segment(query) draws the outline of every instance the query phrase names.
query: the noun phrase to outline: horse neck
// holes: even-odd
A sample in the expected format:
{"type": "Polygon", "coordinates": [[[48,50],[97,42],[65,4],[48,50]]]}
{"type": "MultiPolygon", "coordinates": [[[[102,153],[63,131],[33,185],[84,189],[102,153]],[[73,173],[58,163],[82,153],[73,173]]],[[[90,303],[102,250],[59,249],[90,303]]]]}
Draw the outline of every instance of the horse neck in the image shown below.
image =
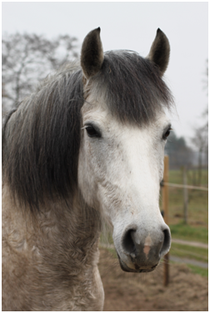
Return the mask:
{"type": "Polygon", "coordinates": [[[75,250],[76,249],[88,250],[94,243],[98,241],[99,236],[100,232],[100,216],[99,212],[87,206],[81,197],[80,193],[77,193],[74,197],[70,197],[70,198],[66,200],[60,199],[52,204],[51,211],[48,210],[44,217],[44,223],[49,219],[55,226],[57,230],[57,236],[61,238],[64,242],[75,250]]]}
{"type": "Polygon", "coordinates": [[[94,255],[98,248],[98,243],[100,232],[100,213],[87,206],[81,198],[79,194],[76,196],[65,201],[62,199],[55,201],[48,202],[44,207],[40,207],[40,212],[35,215],[30,210],[11,203],[11,197],[8,186],[4,186],[4,200],[5,206],[3,215],[5,220],[11,219],[11,215],[15,217],[10,222],[9,226],[7,222],[5,233],[10,233],[8,232],[19,234],[18,242],[27,242],[27,246],[30,251],[36,249],[38,253],[55,265],[58,264],[65,263],[74,264],[75,268],[75,262],[84,264],[93,262],[94,255]]]}

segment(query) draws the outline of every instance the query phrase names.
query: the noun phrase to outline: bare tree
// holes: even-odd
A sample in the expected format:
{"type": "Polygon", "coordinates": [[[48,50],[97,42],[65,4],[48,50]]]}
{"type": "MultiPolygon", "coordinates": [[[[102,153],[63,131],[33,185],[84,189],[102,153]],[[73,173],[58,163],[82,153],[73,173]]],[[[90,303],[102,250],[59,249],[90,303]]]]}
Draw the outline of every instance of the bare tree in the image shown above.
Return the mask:
{"type": "Polygon", "coordinates": [[[44,36],[32,34],[23,34],[17,33],[15,34],[4,34],[2,44],[2,50],[3,54],[2,59],[2,87],[3,109],[3,113],[15,107],[19,101],[32,92],[34,87],[37,85],[38,81],[47,76],[52,70],[56,70],[58,68],[70,59],[78,57],[77,50],[77,38],[68,36],[69,35],[59,36],[52,40],[47,40],[44,36]]]}
{"type": "Polygon", "coordinates": [[[204,126],[196,128],[194,131],[194,137],[192,138],[192,142],[195,146],[198,152],[198,173],[199,179],[198,177],[199,184],[201,184],[202,172],[202,167],[207,164],[208,156],[208,122],[206,122],[204,126]]]}
{"type": "MultiPolygon", "coordinates": [[[[204,122],[203,126],[195,128],[194,131],[194,137],[191,139],[198,152],[198,165],[199,181],[199,185],[201,182],[202,172],[202,168],[204,161],[207,165],[208,159],[208,105],[206,109],[207,110],[205,110],[201,116],[201,117],[204,121],[204,122]],[[205,158],[205,160],[202,159],[205,158]]],[[[205,74],[204,87],[207,91],[207,97],[208,95],[208,60],[207,63],[205,74]]]]}

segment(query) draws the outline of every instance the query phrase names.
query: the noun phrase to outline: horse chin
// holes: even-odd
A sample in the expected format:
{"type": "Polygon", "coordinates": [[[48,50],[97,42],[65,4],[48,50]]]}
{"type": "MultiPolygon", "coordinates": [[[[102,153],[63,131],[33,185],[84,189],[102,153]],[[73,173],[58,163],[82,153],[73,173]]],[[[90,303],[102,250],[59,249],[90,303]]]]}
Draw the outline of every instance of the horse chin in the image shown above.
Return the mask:
{"type": "Polygon", "coordinates": [[[145,268],[146,267],[142,268],[138,266],[139,265],[134,264],[135,269],[128,267],[122,260],[119,256],[117,253],[121,269],[126,272],[130,272],[141,273],[151,272],[157,267],[158,263],[155,265],[151,267],[145,268]]]}

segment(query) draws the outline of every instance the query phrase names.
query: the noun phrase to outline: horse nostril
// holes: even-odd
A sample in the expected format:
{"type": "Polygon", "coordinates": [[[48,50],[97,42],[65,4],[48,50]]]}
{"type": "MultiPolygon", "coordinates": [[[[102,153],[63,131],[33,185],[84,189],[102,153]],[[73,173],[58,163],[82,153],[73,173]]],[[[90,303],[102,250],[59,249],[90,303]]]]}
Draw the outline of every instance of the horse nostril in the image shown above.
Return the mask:
{"type": "Polygon", "coordinates": [[[144,257],[152,259],[155,255],[157,259],[158,258],[163,256],[169,251],[171,238],[169,228],[165,225],[164,230],[159,229],[158,233],[148,234],[147,235],[139,233],[137,228],[134,224],[126,230],[125,231],[122,240],[122,246],[124,253],[133,258],[133,259],[137,258],[141,258],[142,261],[144,257]],[[150,257],[149,255],[150,252],[150,257]]]}
{"type": "Polygon", "coordinates": [[[134,244],[133,234],[134,234],[136,230],[134,229],[129,229],[129,230],[125,232],[125,234],[123,238],[122,245],[125,251],[126,252],[130,255],[135,254],[136,250],[135,243],[134,244]]]}
{"type": "Polygon", "coordinates": [[[169,251],[171,242],[171,237],[169,229],[166,229],[163,231],[164,235],[164,239],[163,243],[160,253],[161,258],[163,256],[169,251]]]}

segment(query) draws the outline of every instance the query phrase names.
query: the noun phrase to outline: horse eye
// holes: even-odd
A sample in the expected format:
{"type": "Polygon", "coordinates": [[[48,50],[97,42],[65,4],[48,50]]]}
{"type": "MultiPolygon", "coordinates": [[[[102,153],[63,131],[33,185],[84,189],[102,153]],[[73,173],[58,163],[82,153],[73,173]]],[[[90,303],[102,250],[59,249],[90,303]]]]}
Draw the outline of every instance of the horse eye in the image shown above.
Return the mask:
{"type": "Polygon", "coordinates": [[[98,129],[94,126],[91,124],[90,124],[85,127],[85,128],[87,132],[88,136],[92,138],[92,137],[101,138],[101,134],[99,130],[100,129],[98,129]]]}
{"type": "Polygon", "coordinates": [[[170,126],[163,135],[163,140],[166,140],[168,136],[169,136],[172,129],[170,126]]]}

